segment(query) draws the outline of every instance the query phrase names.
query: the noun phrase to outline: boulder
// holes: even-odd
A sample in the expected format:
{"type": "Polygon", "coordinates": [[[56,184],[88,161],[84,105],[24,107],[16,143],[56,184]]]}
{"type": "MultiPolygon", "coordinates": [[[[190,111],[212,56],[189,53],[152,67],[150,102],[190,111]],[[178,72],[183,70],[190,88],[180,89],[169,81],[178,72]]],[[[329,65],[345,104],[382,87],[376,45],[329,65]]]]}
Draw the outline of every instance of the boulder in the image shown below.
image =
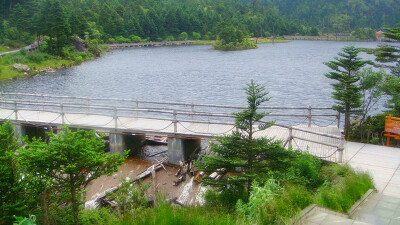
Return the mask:
{"type": "Polygon", "coordinates": [[[18,70],[24,72],[30,72],[30,67],[27,65],[16,63],[17,64],[13,64],[13,68],[16,70],[18,70]]]}

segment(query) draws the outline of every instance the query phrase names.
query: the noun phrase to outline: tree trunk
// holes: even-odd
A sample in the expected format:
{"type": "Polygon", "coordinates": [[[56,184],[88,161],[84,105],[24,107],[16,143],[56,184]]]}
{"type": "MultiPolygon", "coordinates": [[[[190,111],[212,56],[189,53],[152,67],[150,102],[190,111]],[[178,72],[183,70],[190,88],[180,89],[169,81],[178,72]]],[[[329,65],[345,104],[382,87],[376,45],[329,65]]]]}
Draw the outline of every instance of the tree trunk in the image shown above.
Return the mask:
{"type": "Polygon", "coordinates": [[[73,184],[72,179],[72,175],[70,175],[70,187],[71,195],[71,199],[73,210],[74,219],[75,225],[79,225],[78,210],[78,208],[76,196],[76,191],[73,184]]]}
{"type": "Polygon", "coordinates": [[[49,224],[48,212],[48,208],[46,198],[48,191],[47,187],[40,195],[40,200],[42,215],[42,224],[45,225],[49,225],[50,223],[49,224]]]}
{"type": "Polygon", "coordinates": [[[346,107],[345,116],[345,138],[348,142],[350,137],[350,134],[349,136],[350,132],[350,107],[347,103],[346,107]]]}

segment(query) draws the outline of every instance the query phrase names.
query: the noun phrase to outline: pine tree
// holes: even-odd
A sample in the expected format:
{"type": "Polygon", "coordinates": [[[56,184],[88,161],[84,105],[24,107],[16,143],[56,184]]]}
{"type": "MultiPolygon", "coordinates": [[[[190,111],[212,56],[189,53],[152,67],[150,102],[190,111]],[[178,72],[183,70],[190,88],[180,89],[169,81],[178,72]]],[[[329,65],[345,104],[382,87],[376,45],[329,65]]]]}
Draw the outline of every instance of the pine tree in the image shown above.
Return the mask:
{"type": "Polygon", "coordinates": [[[333,71],[324,75],[329,78],[337,81],[337,83],[333,83],[331,84],[334,89],[332,96],[335,100],[336,105],[333,106],[333,109],[345,115],[345,125],[344,127],[346,140],[348,140],[350,135],[350,116],[359,113],[359,109],[361,106],[361,100],[362,96],[360,90],[360,88],[357,83],[360,79],[358,73],[361,68],[366,64],[371,62],[365,60],[361,60],[358,56],[359,50],[353,46],[349,46],[342,49],[343,52],[338,53],[340,57],[335,57],[335,61],[331,61],[323,63],[333,70],[333,71]]]}
{"type": "Polygon", "coordinates": [[[269,113],[263,112],[258,112],[258,109],[261,104],[268,101],[267,93],[264,87],[251,81],[245,89],[247,97],[248,108],[241,112],[235,113],[235,125],[237,129],[230,135],[220,137],[216,137],[217,143],[211,143],[210,148],[216,154],[210,155],[204,155],[201,161],[196,162],[197,168],[209,174],[218,171],[222,176],[226,173],[233,173],[237,175],[224,176],[224,178],[216,180],[208,178],[202,180],[204,184],[217,186],[223,191],[230,189],[243,190],[244,186],[250,193],[252,182],[255,178],[268,172],[271,166],[268,160],[275,154],[287,151],[282,147],[281,142],[266,138],[255,138],[254,134],[259,131],[263,130],[273,125],[273,122],[265,122],[261,120],[269,113]]]}

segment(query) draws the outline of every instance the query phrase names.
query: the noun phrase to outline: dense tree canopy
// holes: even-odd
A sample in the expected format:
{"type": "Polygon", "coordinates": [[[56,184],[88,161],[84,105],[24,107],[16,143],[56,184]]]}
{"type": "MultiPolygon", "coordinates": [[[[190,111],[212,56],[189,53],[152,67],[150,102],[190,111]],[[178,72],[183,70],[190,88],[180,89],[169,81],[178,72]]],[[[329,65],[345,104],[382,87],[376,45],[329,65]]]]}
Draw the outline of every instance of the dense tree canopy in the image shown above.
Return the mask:
{"type": "Polygon", "coordinates": [[[7,40],[29,41],[27,32],[32,35],[44,33],[54,17],[60,17],[59,25],[70,27],[63,32],[69,31],[83,38],[85,32],[89,32],[91,38],[95,38],[101,41],[108,42],[120,36],[127,38],[133,35],[152,40],[162,40],[169,36],[178,37],[183,31],[192,36],[193,32],[204,35],[210,32],[215,35],[218,23],[228,21],[234,26],[247,33],[252,33],[258,37],[272,35],[297,34],[308,35],[315,35],[321,32],[349,32],[358,29],[359,34],[394,25],[400,21],[399,6],[396,1],[384,0],[380,1],[364,0],[339,0],[334,2],[311,0],[304,1],[252,0],[245,1],[233,0],[197,0],[191,1],[175,0],[157,1],[149,0],[141,1],[105,0],[67,1],[45,0],[0,0],[0,38],[7,40]]]}

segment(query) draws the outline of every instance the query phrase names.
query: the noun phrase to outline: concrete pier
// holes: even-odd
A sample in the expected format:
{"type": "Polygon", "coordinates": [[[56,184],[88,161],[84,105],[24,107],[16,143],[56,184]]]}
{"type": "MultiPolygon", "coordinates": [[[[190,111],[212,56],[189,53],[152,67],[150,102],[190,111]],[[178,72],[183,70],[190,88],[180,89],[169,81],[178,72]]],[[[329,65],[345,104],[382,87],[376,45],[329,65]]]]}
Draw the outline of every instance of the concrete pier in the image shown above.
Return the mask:
{"type": "Polygon", "coordinates": [[[130,150],[129,156],[130,155],[131,156],[136,155],[141,152],[142,149],[145,143],[145,135],[129,133],[110,133],[109,139],[110,143],[110,153],[119,153],[122,155],[125,150],[130,150]]]}
{"type": "Polygon", "coordinates": [[[172,164],[179,164],[179,160],[184,162],[188,160],[193,154],[194,152],[200,148],[201,143],[200,139],[193,139],[173,138],[168,138],[168,162],[172,164]]]}

